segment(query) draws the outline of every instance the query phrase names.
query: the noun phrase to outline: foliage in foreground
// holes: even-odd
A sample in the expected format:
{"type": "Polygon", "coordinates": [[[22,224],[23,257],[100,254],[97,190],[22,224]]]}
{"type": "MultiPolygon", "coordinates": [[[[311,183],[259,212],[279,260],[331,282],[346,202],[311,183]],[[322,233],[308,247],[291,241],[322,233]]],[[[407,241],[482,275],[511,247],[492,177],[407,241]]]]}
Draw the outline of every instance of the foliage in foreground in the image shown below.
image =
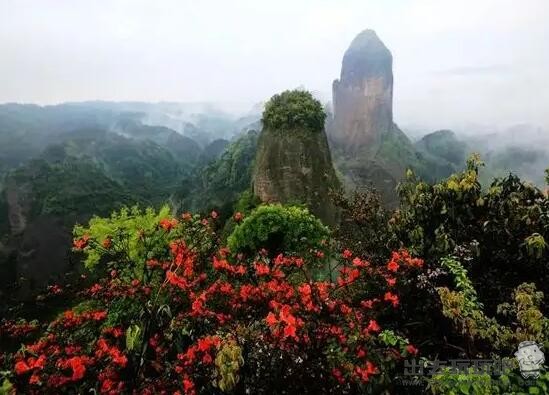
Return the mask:
{"type": "Polygon", "coordinates": [[[273,257],[263,250],[247,258],[238,255],[234,258],[227,248],[219,248],[214,230],[217,212],[208,219],[185,213],[179,220],[149,211],[122,211],[108,219],[94,219],[88,228],[77,228],[74,246],[88,259],[88,266],[105,272],[103,278],[80,295],[85,301],[59,315],[34,343],[27,344],[14,354],[3,355],[0,361],[10,372],[5,377],[4,385],[25,393],[61,392],[140,393],[281,393],[287,391],[307,393],[339,393],[378,392],[390,387],[395,370],[402,358],[419,352],[407,340],[378,321],[385,311],[400,308],[397,285],[401,276],[421,269],[423,263],[403,251],[394,253],[387,265],[375,266],[348,251],[330,258],[337,263],[337,277],[311,278],[308,267],[326,265],[329,257],[312,254],[309,258],[279,254],[273,257]]]}
{"type": "Polygon", "coordinates": [[[230,250],[246,253],[251,253],[266,249],[273,256],[283,253],[288,254],[298,254],[302,255],[311,253],[322,254],[329,237],[329,230],[305,208],[297,206],[283,206],[278,204],[260,206],[244,219],[241,224],[238,224],[228,239],[228,246],[230,250]],[[323,249],[316,249],[319,245],[323,249]]]}
{"type": "Polygon", "coordinates": [[[510,294],[516,286],[524,282],[536,282],[544,293],[549,293],[549,250],[546,243],[549,238],[549,199],[538,189],[512,175],[502,179],[495,179],[489,187],[483,189],[479,181],[479,168],[483,165],[478,157],[473,156],[467,161],[467,169],[433,185],[417,180],[411,172],[406,181],[400,185],[401,207],[390,219],[391,246],[402,244],[408,247],[414,253],[425,258],[430,263],[435,264],[443,257],[466,250],[468,256],[466,264],[474,283],[484,285],[478,290],[490,311],[495,311],[501,296],[510,294]]]}
{"type": "MultiPolygon", "coordinates": [[[[419,378],[420,386],[403,385],[403,359],[409,361],[421,349],[421,363],[430,366],[449,359],[491,359],[510,362],[521,340],[535,341],[548,348],[547,288],[549,209],[547,196],[513,176],[494,180],[489,189],[482,189],[478,179],[478,161],[473,157],[465,171],[433,185],[416,180],[412,173],[400,188],[402,205],[394,214],[384,210],[375,194],[356,194],[351,200],[339,195],[337,204],[344,209],[342,226],[331,235],[315,218],[299,207],[262,206],[252,211],[256,204],[245,197],[223,231],[228,237],[230,249],[222,248],[217,234],[223,217],[213,211],[208,219],[186,213],[175,220],[166,209],[155,211],[124,210],[108,218],[98,218],[75,230],[75,247],[83,252],[87,266],[102,278],[79,296],[82,302],[45,327],[34,321],[14,320],[0,322],[0,341],[18,339],[26,345],[17,352],[0,355],[0,390],[32,393],[97,391],[107,393],[247,393],[415,393],[428,390],[436,394],[548,393],[549,377],[546,366],[538,379],[523,380],[517,366],[502,375],[459,373],[444,368],[419,378]],[[426,260],[413,259],[403,247],[426,260]]],[[[53,286],[52,294],[62,292],[53,286]]]]}
{"type": "Polygon", "coordinates": [[[545,394],[549,392],[549,372],[540,372],[538,379],[530,378],[526,381],[518,372],[516,361],[511,358],[521,341],[533,341],[545,349],[549,349],[549,318],[545,317],[540,309],[544,294],[538,291],[534,283],[523,283],[514,290],[512,296],[512,303],[503,303],[498,306],[499,320],[495,317],[488,317],[484,311],[484,305],[479,302],[476,291],[462,265],[452,256],[441,260],[441,265],[449,271],[454,279],[455,289],[451,290],[447,287],[438,288],[444,316],[452,320],[456,330],[464,337],[467,354],[486,360],[492,360],[510,369],[492,375],[487,372],[480,373],[471,368],[466,372],[455,372],[447,367],[440,370],[429,382],[429,389],[436,394],[503,394],[514,393],[545,394]]]}

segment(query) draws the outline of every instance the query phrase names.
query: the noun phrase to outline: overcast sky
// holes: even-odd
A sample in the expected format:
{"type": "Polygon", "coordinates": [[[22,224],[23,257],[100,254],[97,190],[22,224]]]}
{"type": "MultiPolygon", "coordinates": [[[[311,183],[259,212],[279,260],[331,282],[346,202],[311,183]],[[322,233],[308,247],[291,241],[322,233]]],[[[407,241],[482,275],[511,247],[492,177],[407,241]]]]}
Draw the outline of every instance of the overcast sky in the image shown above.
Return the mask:
{"type": "Polygon", "coordinates": [[[403,126],[434,129],[470,124],[507,125],[523,121],[549,127],[549,0],[248,0],[148,0],[0,0],[0,102],[30,102],[42,104],[99,99],[105,100],[261,102],[277,91],[302,86],[330,97],[332,80],[339,77],[342,56],[353,37],[365,28],[374,28],[393,54],[395,83],[395,121],[403,126]]]}

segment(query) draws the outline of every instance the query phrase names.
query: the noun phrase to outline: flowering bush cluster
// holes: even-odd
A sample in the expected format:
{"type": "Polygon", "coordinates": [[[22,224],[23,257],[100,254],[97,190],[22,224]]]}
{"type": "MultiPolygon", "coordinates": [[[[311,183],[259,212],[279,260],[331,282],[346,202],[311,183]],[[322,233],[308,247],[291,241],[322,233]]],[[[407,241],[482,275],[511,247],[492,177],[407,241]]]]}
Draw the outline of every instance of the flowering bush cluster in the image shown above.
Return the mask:
{"type": "Polygon", "coordinates": [[[216,212],[206,218],[188,214],[173,219],[164,211],[158,213],[133,210],[105,219],[93,219],[87,228],[77,228],[74,247],[82,251],[90,267],[104,271],[105,275],[80,295],[84,301],[58,316],[36,342],[24,346],[14,354],[4,356],[3,362],[12,372],[6,377],[16,390],[24,393],[65,392],[73,393],[93,391],[108,394],[131,393],[155,394],[257,393],[303,392],[308,393],[352,393],[388,389],[402,358],[419,353],[417,348],[383,321],[383,312],[400,309],[399,286],[403,274],[421,270],[423,262],[410,256],[406,251],[395,251],[385,265],[375,265],[347,250],[338,253],[312,254],[307,257],[280,254],[273,256],[266,251],[244,254],[218,246],[215,230],[216,212]]]}
{"type": "Polygon", "coordinates": [[[39,330],[39,325],[37,321],[33,321],[29,322],[24,319],[12,320],[8,320],[4,319],[0,321],[0,339],[15,339],[19,340],[24,339],[30,336],[39,330]]]}

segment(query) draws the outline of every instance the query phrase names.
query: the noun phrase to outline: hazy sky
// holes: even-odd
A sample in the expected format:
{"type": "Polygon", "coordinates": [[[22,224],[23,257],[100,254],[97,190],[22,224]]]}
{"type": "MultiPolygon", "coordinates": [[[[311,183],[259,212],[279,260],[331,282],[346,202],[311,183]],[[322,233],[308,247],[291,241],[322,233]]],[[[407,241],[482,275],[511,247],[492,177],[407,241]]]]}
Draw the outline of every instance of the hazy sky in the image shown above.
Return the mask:
{"type": "Polygon", "coordinates": [[[300,86],[323,93],[329,98],[333,79],[339,76],[342,55],[354,36],[367,27],[374,29],[393,53],[395,82],[395,121],[401,125],[436,129],[472,123],[502,126],[523,121],[549,127],[549,0],[274,0],[191,0],[155,1],[125,0],[0,0],[0,102],[33,102],[42,104],[99,99],[105,100],[258,102],[279,91],[300,86]]]}

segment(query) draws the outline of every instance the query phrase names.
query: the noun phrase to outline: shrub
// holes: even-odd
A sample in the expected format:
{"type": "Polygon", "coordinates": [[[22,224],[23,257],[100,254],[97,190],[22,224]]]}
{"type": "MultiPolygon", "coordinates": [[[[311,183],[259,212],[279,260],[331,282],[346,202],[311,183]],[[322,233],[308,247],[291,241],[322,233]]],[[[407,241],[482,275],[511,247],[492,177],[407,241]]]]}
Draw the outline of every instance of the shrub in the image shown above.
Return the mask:
{"type": "MultiPolygon", "coordinates": [[[[23,346],[18,352],[0,357],[0,363],[10,370],[2,372],[3,388],[12,388],[21,393],[165,393],[206,394],[222,392],[265,394],[274,393],[339,393],[378,392],[388,390],[400,360],[418,351],[398,332],[387,327],[377,318],[384,310],[399,310],[400,302],[397,284],[401,275],[421,267],[422,262],[403,252],[394,253],[388,265],[377,267],[346,250],[337,261],[337,274],[333,281],[315,281],[306,271],[311,262],[303,257],[282,255],[245,260],[233,259],[223,247],[212,255],[205,252],[218,241],[210,226],[214,219],[184,214],[180,219],[165,217],[144,231],[127,223],[147,223],[153,212],[136,213],[126,218],[108,232],[119,237],[105,244],[105,234],[91,228],[98,226],[98,219],[77,231],[75,246],[87,255],[110,261],[101,279],[81,294],[87,301],[59,315],[36,342],[23,346]],[[302,282],[289,282],[287,273],[302,272],[302,282]],[[370,287],[374,278],[378,287],[370,287]]],[[[312,221],[305,210],[290,207],[287,212],[303,215],[306,223],[312,221]]],[[[271,206],[263,209],[286,212],[271,206]]]]}
{"type": "Polygon", "coordinates": [[[415,175],[408,173],[406,181],[399,186],[401,206],[388,222],[392,248],[404,245],[417,255],[424,257],[430,266],[438,266],[440,259],[453,254],[465,247],[471,252],[466,265],[473,282],[483,284],[478,290],[479,299],[484,302],[489,312],[494,312],[502,295],[508,295],[515,287],[524,282],[536,282],[543,292],[548,293],[549,275],[548,264],[549,252],[545,244],[549,237],[549,199],[538,189],[512,175],[493,181],[489,187],[483,189],[479,182],[479,169],[482,164],[477,156],[471,156],[465,170],[433,185],[415,179],[415,175]]]}
{"type": "Polygon", "coordinates": [[[249,254],[265,249],[272,257],[282,253],[289,254],[315,254],[325,249],[325,245],[329,236],[329,230],[305,208],[297,206],[285,206],[277,204],[259,206],[237,226],[228,238],[228,246],[231,252],[249,254]]]}
{"type": "MultiPolygon", "coordinates": [[[[508,323],[502,323],[494,317],[488,317],[483,310],[483,305],[478,301],[476,292],[462,265],[453,256],[442,259],[442,266],[447,269],[455,281],[455,291],[443,286],[438,289],[444,315],[451,320],[463,338],[468,350],[466,356],[480,358],[492,358],[505,360],[507,366],[513,366],[513,361],[509,358],[523,340],[534,341],[546,349],[549,345],[549,319],[543,316],[540,307],[543,302],[543,293],[536,290],[535,285],[530,283],[521,284],[512,293],[512,303],[503,303],[498,306],[498,312],[508,323]],[[493,352],[498,351],[498,355],[493,352]]],[[[458,373],[444,368],[429,380],[429,387],[434,394],[447,394],[452,393],[475,394],[524,393],[526,388],[530,394],[547,393],[549,386],[549,373],[542,372],[538,379],[523,380],[516,368],[501,375],[479,374],[474,372],[458,373]]]]}
{"type": "Polygon", "coordinates": [[[292,91],[285,91],[280,94],[276,94],[266,103],[262,118],[264,127],[268,129],[285,131],[295,129],[303,129],[318,132],[323,130],[326,116],[321,103],[317,100],[307,91],[294,90],[292,91]]]}

